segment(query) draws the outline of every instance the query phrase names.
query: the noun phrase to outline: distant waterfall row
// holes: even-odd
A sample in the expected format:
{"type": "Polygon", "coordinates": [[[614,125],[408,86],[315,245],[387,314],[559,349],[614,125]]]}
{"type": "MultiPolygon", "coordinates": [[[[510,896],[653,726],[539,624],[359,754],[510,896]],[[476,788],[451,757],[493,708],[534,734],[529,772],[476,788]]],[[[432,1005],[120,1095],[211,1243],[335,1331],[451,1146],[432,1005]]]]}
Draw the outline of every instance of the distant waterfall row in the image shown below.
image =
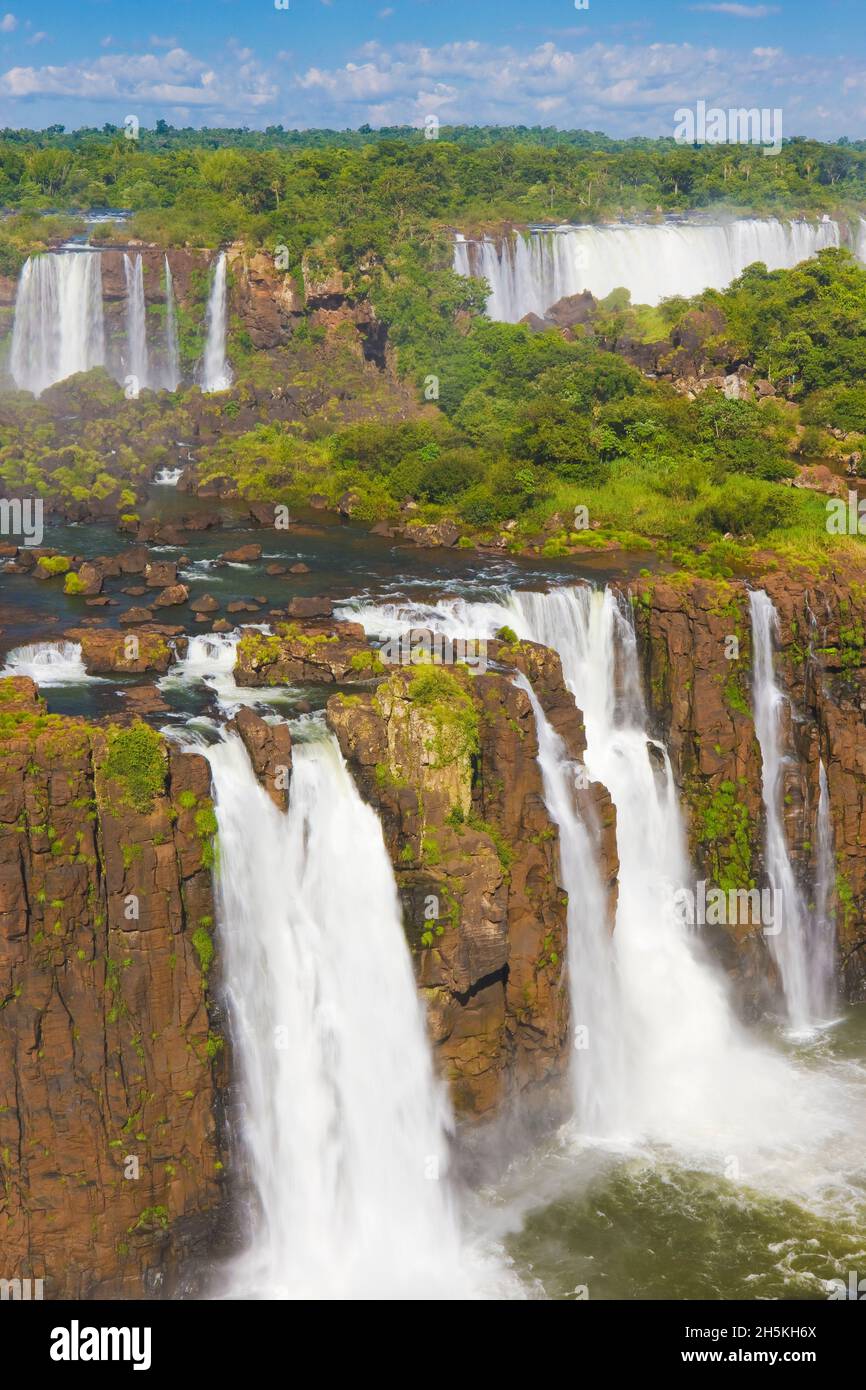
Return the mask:
{"type": "Polygon", "coordinates": [[[849,246],[861,260],[866,260],[866,220],[853,229],[827,218],[817,222],[748,218],[722,224],[670,223],[659,225],[565,227],[470,241],[458,233],[454,248],[454,269],[460,275],[485,278],[492,289],[486,307],[490,319],[515,323],[531,312],[541,316],[560,299],[587,290],[602,299],[617,288],[627,288],[634,303],[654,305],[673,295],[692,296],[708,288],[724,289],[749,265],[760,260],[771,270],[790,268],[829,247],[849,246]]]}
{"type": "MultiPolygon", "coordinates": [[[[39,396],[47,387],[74,374],[107,365],[101,255],[91,250],[30,256],[21,271],[16,300],[10,367],[16,386],[39,396]]],[[[169,258],[164,256],[165,316],[159,349],[148,343],[143,261],[140,255],[123,254],[126,295],[124,346],[114,372],[133,397],[141,390],[176,390],[181,381],[176,304],[169,258]]],[[[204,391],[225,390],[232,382],[226,356],[226,256],[222,252],[215,263],[207,309],[207,337],[200,380],[204,391]]]]}

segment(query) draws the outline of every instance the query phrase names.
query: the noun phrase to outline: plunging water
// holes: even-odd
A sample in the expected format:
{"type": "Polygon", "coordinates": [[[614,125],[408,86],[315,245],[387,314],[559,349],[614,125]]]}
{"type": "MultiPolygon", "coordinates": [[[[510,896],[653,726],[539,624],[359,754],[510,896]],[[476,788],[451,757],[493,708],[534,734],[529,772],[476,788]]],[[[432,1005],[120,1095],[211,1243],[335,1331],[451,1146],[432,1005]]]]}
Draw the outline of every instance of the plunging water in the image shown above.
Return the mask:
{"type": "Polygon", "coordinates": [[[605,888],[600,878],[592,825],[586,823],[578,808],[574,791],[585,770],[571,762],[559,735],[554,731],[528,681],[520,674],[515,682],[528,693],[535,717],[539,741],[539,760],[548,810],[560,833],[559,851],[562,883],[568,893],[567,940],[571,1003],[572,1069],[576,1121],[584,1133],[602,1135],[621,1132],[628,1119],[622,1109],[625,1076],[619,983],[610,942],[609,913],[605,888]]]}
{"type": "MultiPolygon", "coordinates": [[[[793,1292],[824,1296],[827,1282],[864,1262],[864,1102],[866,1082],[857,1034],[820,1037],[805,1054],[746,1030],[733,1013],[726,982],[676,908],[675,889],[693,881],[670,762],[665,749],[646,733],[633,628],[613,594],[582,589],[505,595],[500,603],[442,602],[433,606],[351,604],[352,615],[373,632],[414,624],[440,627],[452,636],[491,636],[503,625],[559,651],[567,682],[585,716],[587,771],[608,788],[616,806],[620,893],[607,970],[597,977],[602,996],[595,1008],[621,1040],[623,1066],[611,1072],[618,1119],[603,1146],[581,1108],[556,1141],[513,1171],[498,1189],[493,1228],[554,1297],[573,1296],[575,1285],[590,1283],[593,1297],[778,1297],[793,1292]]],[[[569,965],[574,1019],[587,1010],[580,983],[605,945],[595,914],[584,909],[594,898],[593,879],[563,844],[562,881],[569,894],[569,965]]],[[[540,754],[547,804],[563,838],[570,834],[569,768],[540,722],[540,754]]]]}
{"type": "Polygon", "coordinates": [[[127,377],[132,376],[135,394],[149,385],[149,367],[146,331],[146,313],[142,259],[139,254],[132,258],[124,252],[123,260],[126,290],[126,321],[127,343],[125,366],[127,377]]]}
{"type": "MultiPolygon", "coordinates": [[[[782,720],[787,701],[777,683],[774,671],[774,650],[779,621],[774,606],[765,591],[753,591],[749,594],[752,625],[753,665],[753,687],[755,730],[762,754],[762,791],[765,814],[766,871],[772,886],[777,890],[780,907],[777,933],[768,938],[779,968],[789,1020],[794,1029],[803,1029],[826,1017],[828,1002],[828,937],[833,935],[826,918],[829,908],[826,892],[823,908],[825,920],[810,916],[794,870],[785,834],[783,777],[786,760],[782,734],[782,720]]],[[[829,834],[826,776],[821,789],[825,807],[825,835],[829,834]]]]}
{"type": "Polygon", "coordinates": [[[227,257],[223,251],[218,257],[215,265],[207,307],[206,342],[202,372],[202,389],[206,392],[215,392],[228,389],[232,381],[232,374],[226,356],[227,306],[227,257]]]}
{"type": "Polygon", "coordinates": [[[654,305],[673,295],[693,296],[708,288],[725,289],[749,264],[762,260],[770,270],[789,268],[831,246],[840,246],[844,235],[839,223],[828,219],[813,223],[751,218],[721,224],[691,223],[631,226],[573,227],[471,242],[459,236],[454,246],[454,267],[458,274],[484,277],[492,288],[486,311],[492,319],[515,322],[530,312],[541,315],[561,298],[587,290],[600,299],[619,286],[629,289],[633,302],[654,305]]]}
{"type": "Polygon", "coordinates": [[[75,373],[84,372],[104,363],[105,353],[100,255],[89,251],[31,256],[22,268],[17,292],[10,362],[11,372],[17,386],[38,395],[49,386],[75,373]]]}
{"type": "Polygon", "coordinates": [[[471,1296],[474,1287],[461,1244],[448,1181],[449,1110],[443,1086],[435,1079],[421,1006],[410,963],[392,869],[376,815],[361,800],[332,739],[298,747],[295,754],[289,814],[278,812],[253,776],[244,747],[231,735],[210,750],[219,825],[218,911],[227,1000],[243,1099],[241,1127],[255,1199],[245,1251],[229,1273],[231,1296],[280,1297],[428,1298],[471,1296]]]}
{"type": "Polygon", "coordinates": [[[165,319],[165,353],[162,378],[162,384],[169,391],[175,391],[180,383],[179,349],[176,307],[173,286],[173,279],[167,254],[164,259],[165,319]]]}

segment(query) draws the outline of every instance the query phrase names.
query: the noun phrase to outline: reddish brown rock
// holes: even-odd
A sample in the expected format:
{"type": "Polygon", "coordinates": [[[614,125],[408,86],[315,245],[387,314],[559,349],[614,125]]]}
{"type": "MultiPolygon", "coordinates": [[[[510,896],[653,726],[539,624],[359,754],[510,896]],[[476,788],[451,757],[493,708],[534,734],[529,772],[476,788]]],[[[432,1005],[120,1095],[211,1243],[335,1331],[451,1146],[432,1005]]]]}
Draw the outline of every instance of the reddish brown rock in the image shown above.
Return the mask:
{"type": "Polygon", "coordinates": [[[43,713],[30,682],[0,682],[3,715],[16,723],[0,754],[0,1147],[4,1277],[44,1278],[45,1298],[138,1298],[196,1288],[197,1271],[210,1246],[222,1199],[216,1112],[223,1052],[217,1048],[194,931],[209,933],[213,918],[210,873],[196,816],[209,807],[209,770],[204,759],[170,750],[153,734],[163,769],[149,801],[136,801],[128,782],[109,775],[112,740],[130,735],[43,713]]]}
{"type": "Polygon", "coordinates": [[[262,553],[262,547],[257,544],[247,544],[232,550],[224,552],[222,556],[223,560],[230,563],[250,564],[260,560],[262,553]]]}
{"type": "Polygon", "coordinates": [[[283,721],[272,725],[248,707],[243,706],[228,726],[239,734],[246,748],[256,776],[275,805],[284,812],[288,809],[290,780],[292,761],[292,742],[289,728],[283,721]]]}
{"type": "Polygon", "coordinates": [[[123,633],[107,629],[75,628],[65,634],[66,639],[81,644],[83,662],[89,674],[97,675],[152,672],[165,675],[172,660],[171,649],[163,636],[153,632],[123,633]]]}
{"type": "Polygon", "coordinates": [[[189,597],[189,588],[184,584],[178,583],[163,590],[154,601],[154,606],[158,608],[184,605],[189,597]]]}

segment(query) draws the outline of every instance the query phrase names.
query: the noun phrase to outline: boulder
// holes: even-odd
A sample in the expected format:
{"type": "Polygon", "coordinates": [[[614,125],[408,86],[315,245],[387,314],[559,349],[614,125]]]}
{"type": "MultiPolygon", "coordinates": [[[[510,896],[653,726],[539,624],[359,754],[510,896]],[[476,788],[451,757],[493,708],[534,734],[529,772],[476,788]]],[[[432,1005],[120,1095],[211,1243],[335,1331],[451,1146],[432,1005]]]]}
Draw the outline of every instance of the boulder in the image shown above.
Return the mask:
{"type": "Polygon", "coordinates": [[[247,706],[241,708],[227,727],[239,734],[247,750],[255,775],[275,805],[284,812],[288,809],[290,776],[292,763],[292,741],[288,726],[282,721],[272,725],[247,706]]]}

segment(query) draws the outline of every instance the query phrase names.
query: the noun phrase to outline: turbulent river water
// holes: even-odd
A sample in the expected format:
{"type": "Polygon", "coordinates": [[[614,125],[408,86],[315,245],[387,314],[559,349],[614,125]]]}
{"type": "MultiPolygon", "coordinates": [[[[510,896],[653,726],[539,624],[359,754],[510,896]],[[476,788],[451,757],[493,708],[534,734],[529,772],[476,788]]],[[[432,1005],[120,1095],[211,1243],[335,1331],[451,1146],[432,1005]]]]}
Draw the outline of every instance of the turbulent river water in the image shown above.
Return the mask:
{"type": "MultiPolygon", "coordinates": [[[[736,1016],[725,979],[674,909],[673,894],[690,874],[677,789],[665,748],[649,737],[631,623],[606,581],[629,574],[628,560],[591,568],[523,563],[505,557],[411,552],[355,530],[305,522],[249,569],[214,564],[221,549],[238,542],[240,517],[226,531],[190,539],[185,567],[226,600],[231,594],[286,595],[263,571],[273,554],[310,564],[292,592],[334,593],[340,612],[382,640],[414,623],[457,635],[490,636],[504,624],[559,651],[569,686],[586,719],[588,773],[606,784],[617,807],[620,872],[616,929],[606,933],[591,838],[571,795],[575,770],[536,702],[544,796],[562,837],[561,877],[568,894],[572,1020],[586,1029],[591,1044],[572,1053],[573,1115],[560,1131],[517,1153],[499,1153],[480,1187],[457,1180],[454,1121],[428,1045],[391,869],[376,815],[363,803],[316,710],[325,693],[240,691],[233,682],[233,635],[195,635],[186,657],[160,685],[170,709],[157,720],[181,740],[202,745],[211,763],[220,828],[219,931],[240,1099],[237,1120],[251,1192],[243,1251],[216,1280],[214,1295],[257,1297],[827,1298],[830,1283],[866,1266],[866,1009],[812,1008],[797,981],[792,1015],[747,1028],[736,1016]],[[256,782],[240,743],[221,729],[226,714],[247,701],[289,720],[297,746],[289,815],[279,815],[256,782]]],[[[123,703],[122,682],[88,680],[76,650],[50,642],[87,612],[49,586],[23,577],[3,584],[5,669],[35,675],[52,709],[104,712],[123,703]]],[[[112,537],[96,528],[68,528],[45,541],[78,553],[106,553],[112,537]]],[[[796,969],[807,976],[827,966],[810,933],[828,927],[803,920],[807,948],[796,969]]],[[[770,741],[771,670],[754,690],[760,737],[770,741]]]]}

